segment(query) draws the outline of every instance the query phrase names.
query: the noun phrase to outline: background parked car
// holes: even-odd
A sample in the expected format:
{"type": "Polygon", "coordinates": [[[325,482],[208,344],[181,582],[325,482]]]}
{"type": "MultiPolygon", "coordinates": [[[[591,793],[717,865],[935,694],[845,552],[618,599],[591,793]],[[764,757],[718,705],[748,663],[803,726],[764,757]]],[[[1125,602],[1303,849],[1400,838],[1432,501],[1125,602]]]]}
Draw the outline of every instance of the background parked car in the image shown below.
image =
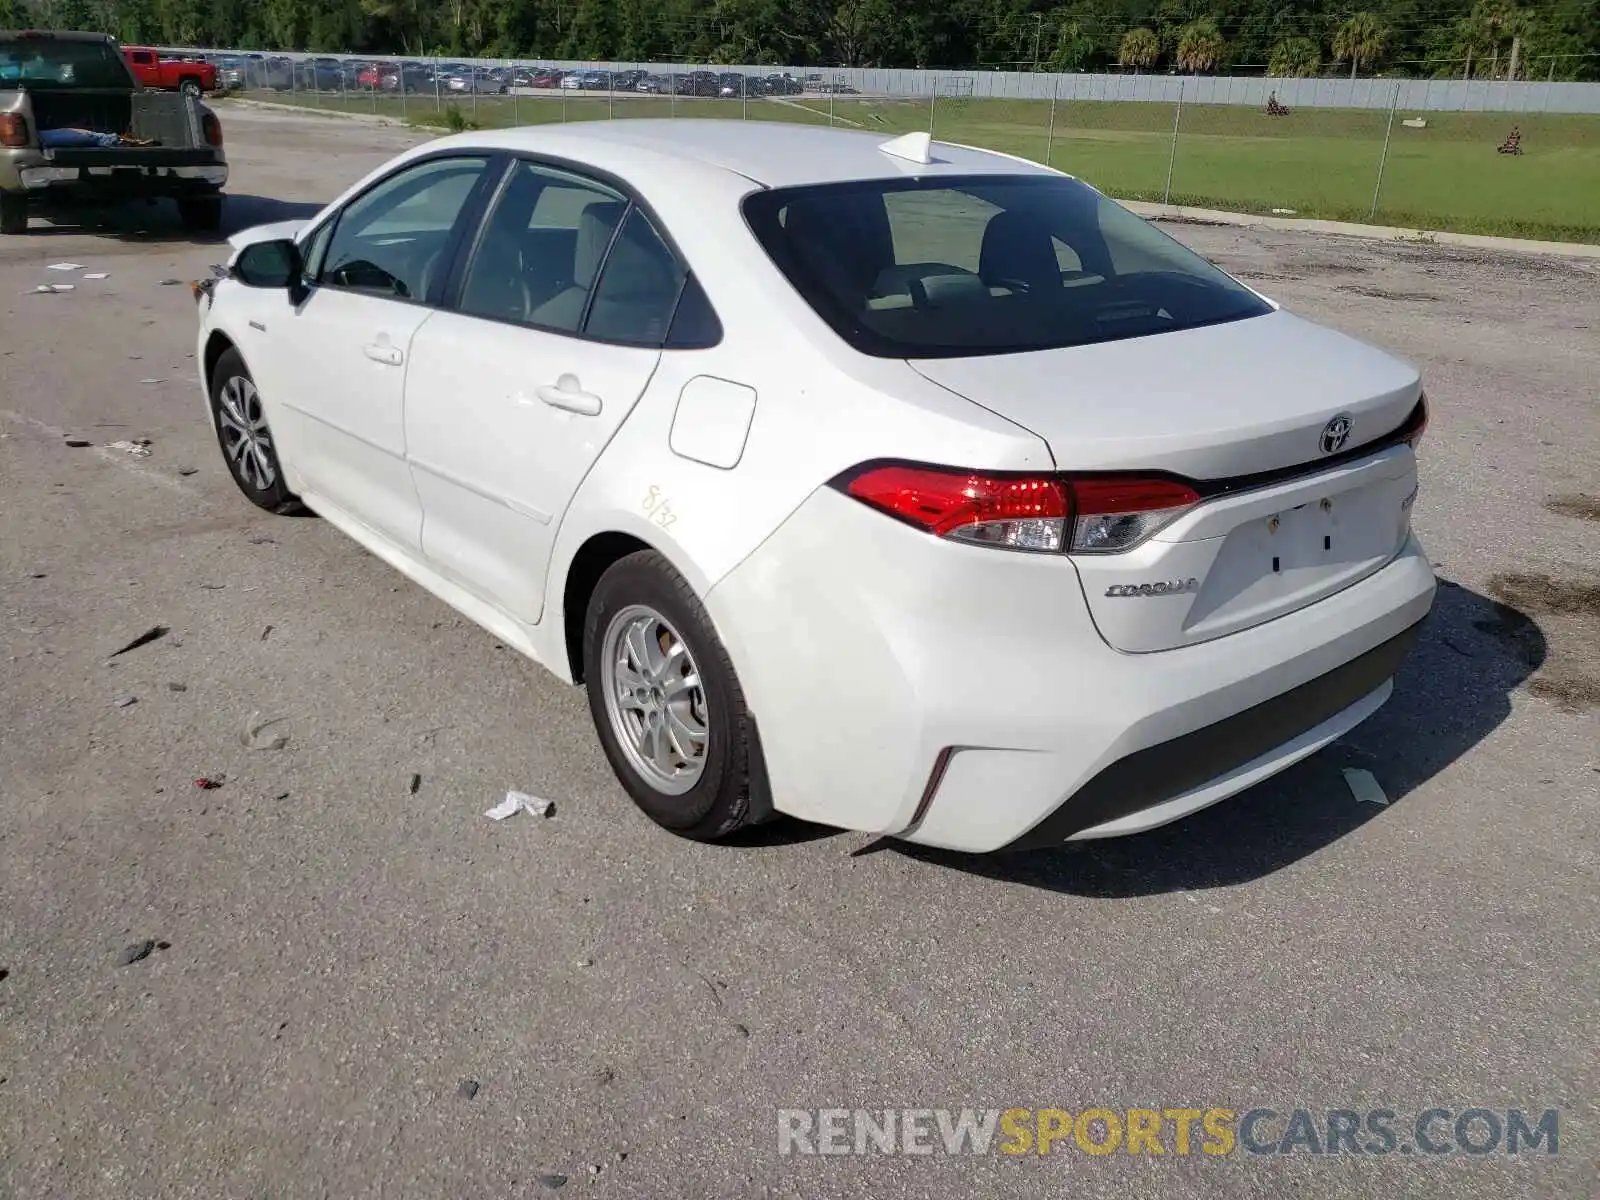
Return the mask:
{"type": "Polygon", "coordinates": [[[344,76],[340,60],[330,57],[319,57],[308,60],[302,60],[296,63],[294,76],[296,89],[310,91],[343,91],[344,76]]]}
{"type": "Polygon", "coordinates": [[[451,75],[446,81],[446,89],[452,93],[475,94],[504,94],[507,90],[507,82],[489,70],[481,68],[475,68],[451,75]]]}
{"type": "Polygon", "coordinates": [[[123,47],[124,58],[134,75],[145,88],[158,90],[179,91],[195,96],[217,89],[217,70],[212,64],[197,59],[183,60],[161,55],[153,49],[144,47],[123,47]]]}

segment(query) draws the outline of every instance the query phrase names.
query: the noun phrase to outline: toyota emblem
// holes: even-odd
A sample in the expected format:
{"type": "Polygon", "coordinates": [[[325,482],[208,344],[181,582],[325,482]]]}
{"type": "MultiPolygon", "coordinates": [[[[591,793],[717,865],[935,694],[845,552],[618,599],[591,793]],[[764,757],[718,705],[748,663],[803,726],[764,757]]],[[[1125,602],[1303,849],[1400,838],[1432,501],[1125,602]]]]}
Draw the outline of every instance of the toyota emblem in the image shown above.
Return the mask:
{"type": "Polygon", "coordinates": [[[1328,421],[1321,433],[1320,447],[1323,454],[1336,454],[1346,445],[1353,428],[1353,418],[1347,414],[1341,414],[1328,421]]]}

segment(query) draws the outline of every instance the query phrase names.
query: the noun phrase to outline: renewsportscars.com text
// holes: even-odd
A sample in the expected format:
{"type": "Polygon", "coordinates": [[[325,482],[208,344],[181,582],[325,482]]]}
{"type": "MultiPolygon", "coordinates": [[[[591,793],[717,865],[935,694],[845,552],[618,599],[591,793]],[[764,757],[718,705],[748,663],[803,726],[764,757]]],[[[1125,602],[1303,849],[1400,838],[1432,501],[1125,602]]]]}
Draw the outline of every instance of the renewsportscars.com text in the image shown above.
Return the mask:
{"type": "Polygon", "coordinates": [[[1391,1109],[1356,1110],[1256,1107],[1241,1111],[1225,1107],[976,1109],[778,1109],[778,1148],[780,1155],[1047,1155],[1057,1153],[1160,1156],[1315,1155],[1423,1155],[1559,1154],[1559,1112],[1555,1109],[1534,1110],[1435,1105],[1404,1114],[1391,1109]]]}

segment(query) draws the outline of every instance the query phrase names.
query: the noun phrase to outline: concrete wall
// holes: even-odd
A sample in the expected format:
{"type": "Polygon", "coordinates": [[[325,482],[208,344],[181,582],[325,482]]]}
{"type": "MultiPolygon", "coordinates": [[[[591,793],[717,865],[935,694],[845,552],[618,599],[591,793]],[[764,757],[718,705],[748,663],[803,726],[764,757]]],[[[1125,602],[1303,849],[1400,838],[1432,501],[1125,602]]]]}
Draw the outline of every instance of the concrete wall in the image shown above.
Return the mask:
{"type": "MultiPolygon", "coordinates": [[[[707,69],[763,75],[787,71],[800,79],[814,76],[864,95],[911,99],[933,95],[981,99],[1121,101],[1175,103],[1181,95],[1184,103],[1219,104],[1264,108],[1271,92],[1287,107],[1388,109],[1398,93],[1398,109],[1407,112],[1544,112],[1600,115],[1600,83],[1559,83],[1361,78],[1272,79],[1259,77],[1180,76],[1163,74],[1060,74],[1021,72],[889,70],[656,63],[543,62],[560,68],[643,69],[665,74],[707,69]]],[[[505,60],[454,60],[501,66],[505,60]]]]}

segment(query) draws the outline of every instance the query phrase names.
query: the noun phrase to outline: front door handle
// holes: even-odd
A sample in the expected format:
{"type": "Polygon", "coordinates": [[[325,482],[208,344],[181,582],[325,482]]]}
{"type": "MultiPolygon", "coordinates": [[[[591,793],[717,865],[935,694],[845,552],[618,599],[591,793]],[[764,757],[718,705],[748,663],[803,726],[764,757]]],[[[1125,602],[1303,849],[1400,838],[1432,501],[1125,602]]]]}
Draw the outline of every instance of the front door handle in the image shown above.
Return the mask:
{"type": "Polygon", "coordinates": [[[539,399],[549,406],[583,415],[598,415],[602,409],[602,402],[599,396],[582,390],[576,377],[568,374],[561,376],[556,385],[541,385],[535,390],[539,399]]]}
{"type": "Polygon", "coordinates": [[[385,365],[398,366],[403,363],[403,352],[398,348],[385,342],[379,342],[363,346],[363,352],[369,359],[385,365]]]}

